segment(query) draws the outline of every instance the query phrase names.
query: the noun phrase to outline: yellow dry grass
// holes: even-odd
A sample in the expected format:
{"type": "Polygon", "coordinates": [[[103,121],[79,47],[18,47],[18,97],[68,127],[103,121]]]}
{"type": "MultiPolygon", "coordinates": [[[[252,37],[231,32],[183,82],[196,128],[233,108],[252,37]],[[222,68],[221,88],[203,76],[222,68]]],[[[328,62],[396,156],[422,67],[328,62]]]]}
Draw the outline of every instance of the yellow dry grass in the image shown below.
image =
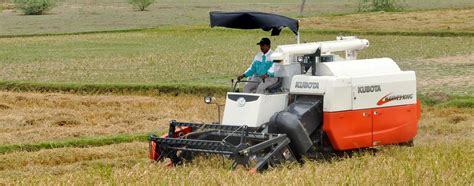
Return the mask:
{"type": "Polygon", "coordinates": [[[139,158],[145,156],[147,146],[139,142],[109,145],[104,147],[82,148],[62,148],[47,150],[43,150],[35,152],[26,152],[22,151],[6,154],[2,156],[1,160],[9,160],[7,161],[0,161],[0,171],[8,170],[9,171],[20,170],[26,167],[38,167],[42,166],[51,167],[57,167],[82,162],[82,163],[96,160],[117,159],[131,157],[135,157],[139,158]]]}
{"type": "MultiPolygon", "coordinates": [[[[474,172],[472,168],[474,164],[474,138],[473,133],[474,109],[438,108],[424,106],[418,134],[415,141],[415,147],[410,148],[406,147],[389,146],[381,147],[375,152],[365,151],[354,156],[326,161],[309,161],[303,165],[284,165],[261,174],[251,175],[245,169],[229,170],[230,162],[217,158],[199,158],[193,162],[174,168],[167,168],[163,162],[151,163],[147,158],[147,144],[139,142],[88,148],[67,148],[43,150],[36,152],[16,152],[0,155],[0,184],[71,184],[125,184],[206,185],[226,184],[237,185],[251,185],[350,184],[395,184],[399,185],[412,184],[441,184],[470,185],[474,184],[474,172]]],[[[189,99],[200,100],[197,96],[189,99]]]]}
{"type": "Polygon", "coordinates": [[[338,16],[326,16],[307,18],[302,18],[302,28],[306,29],[333,30],[371,31],[382,32],[386,31],[393,32],[435,32],[439,31],[456,32],[474,32],[474,9],[470,8],[470,9],[447,9],[425,11],[403,12],[398,12],[394,13],[390,12],[380,12],[357,14],[338,16]]]}
{"type": "Polygon", "coordinates": [[[216,109],[215,105],[207,105],[203,103],[202,98],[193,96],[182,96],[178,97],[170,96],[149,97],[139,96],[87,96],[53,93],[49,94],[0,92],[0,144],[30,143],[48,140],[53,140],[83,136],[90,136],[129,133],[144,133],[164,129],[170,120],[175,119],[179,121],[208,122],[217,121],[216,109]]]}

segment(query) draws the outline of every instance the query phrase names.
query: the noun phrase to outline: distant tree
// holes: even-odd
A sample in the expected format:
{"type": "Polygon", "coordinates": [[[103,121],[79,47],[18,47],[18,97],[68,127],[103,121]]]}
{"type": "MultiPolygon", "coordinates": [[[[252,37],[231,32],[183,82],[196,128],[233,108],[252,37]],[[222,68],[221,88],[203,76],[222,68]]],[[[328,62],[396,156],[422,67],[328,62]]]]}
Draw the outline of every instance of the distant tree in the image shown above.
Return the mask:
{"type": "Polygon", "coordinates": [[[25,15],[40,15],[49,10],[55,6],[55,2],[52,0],[14,0],[14,3],[16,8],[21,10],[25,15]]]}
{"type": "Polygon", "coordinates": [[[404,9],[403,5],[402,5],[405,0],[359,0],[359,4],[358,9],[359,12],[366,12],[383,11],[390,12],[403,11],[404,9]]]}
{"type": "Polygon", "coordinates": [[[128,1],[130,5],[132,5],[133,8],[141,11],[145,11],[147,7],[154,3],[155,0],[130,0],[128,1]]]}

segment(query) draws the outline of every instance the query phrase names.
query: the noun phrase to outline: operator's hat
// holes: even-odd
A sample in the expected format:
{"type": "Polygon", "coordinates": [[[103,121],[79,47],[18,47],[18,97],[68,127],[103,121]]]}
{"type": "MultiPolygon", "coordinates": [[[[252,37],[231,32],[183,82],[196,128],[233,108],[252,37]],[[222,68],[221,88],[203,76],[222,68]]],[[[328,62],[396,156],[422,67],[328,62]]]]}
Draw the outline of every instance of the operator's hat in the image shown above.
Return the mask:
{"type": "Polygon", "coordinates": [[[256,44],[258,45],[262,45],[263,44],[270,45],[271,43],[270,39],[268,38],[263,38],[260,40],[261,41],[256,44]]]}

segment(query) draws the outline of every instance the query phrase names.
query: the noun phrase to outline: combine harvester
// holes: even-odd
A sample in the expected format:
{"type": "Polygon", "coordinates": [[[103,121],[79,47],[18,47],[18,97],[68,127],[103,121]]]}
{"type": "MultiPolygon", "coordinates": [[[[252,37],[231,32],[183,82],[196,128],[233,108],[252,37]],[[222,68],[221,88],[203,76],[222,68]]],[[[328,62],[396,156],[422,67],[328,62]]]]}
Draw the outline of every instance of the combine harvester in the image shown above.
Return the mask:
{"type": "MultiPolygon", "coordinates": [[[[227,93],[222,124],[205,124],[171,121],[168,134],[161,137],[150,135],[150,159],[157,160],[170,159],[173,165],[179,164],[186,160],[191,160],[196,154],[212,154],[223,155],[233,161],[233,166],[242,165],[256,172],[281,163],[291,161],[302,161],[302,157],[317,158],[324,154],[391,144],[412,144],[417,132],[417,126],[420,116],[420,104],[417,100],[415,71],[401,71],[398,65],[390,58],[357,59],[357,52],[370,46],[368,40],[351,37],[339,37],[334,41],[315,42],[299,44],[298,20],[278,15],[255,12],[211,12],[211,26],[219,26],[244,29],[260,28],[272,31],[272,35],[278,35],[282,27],[288,27],[297,35],[297,44],[278,46],[271,56],[275,63],[275,76],[279,78],[277,86],[271,87],[266,94],[244,93],[238,92],[237,84],[250,81],[237,81],[232,91],[227,93]],[[334,52],[345,52],[345,58],[338,56],[334,52]]],[[[206,97],[205,102],[210,103],[214,100],[210,97],[206,97]]]]}

